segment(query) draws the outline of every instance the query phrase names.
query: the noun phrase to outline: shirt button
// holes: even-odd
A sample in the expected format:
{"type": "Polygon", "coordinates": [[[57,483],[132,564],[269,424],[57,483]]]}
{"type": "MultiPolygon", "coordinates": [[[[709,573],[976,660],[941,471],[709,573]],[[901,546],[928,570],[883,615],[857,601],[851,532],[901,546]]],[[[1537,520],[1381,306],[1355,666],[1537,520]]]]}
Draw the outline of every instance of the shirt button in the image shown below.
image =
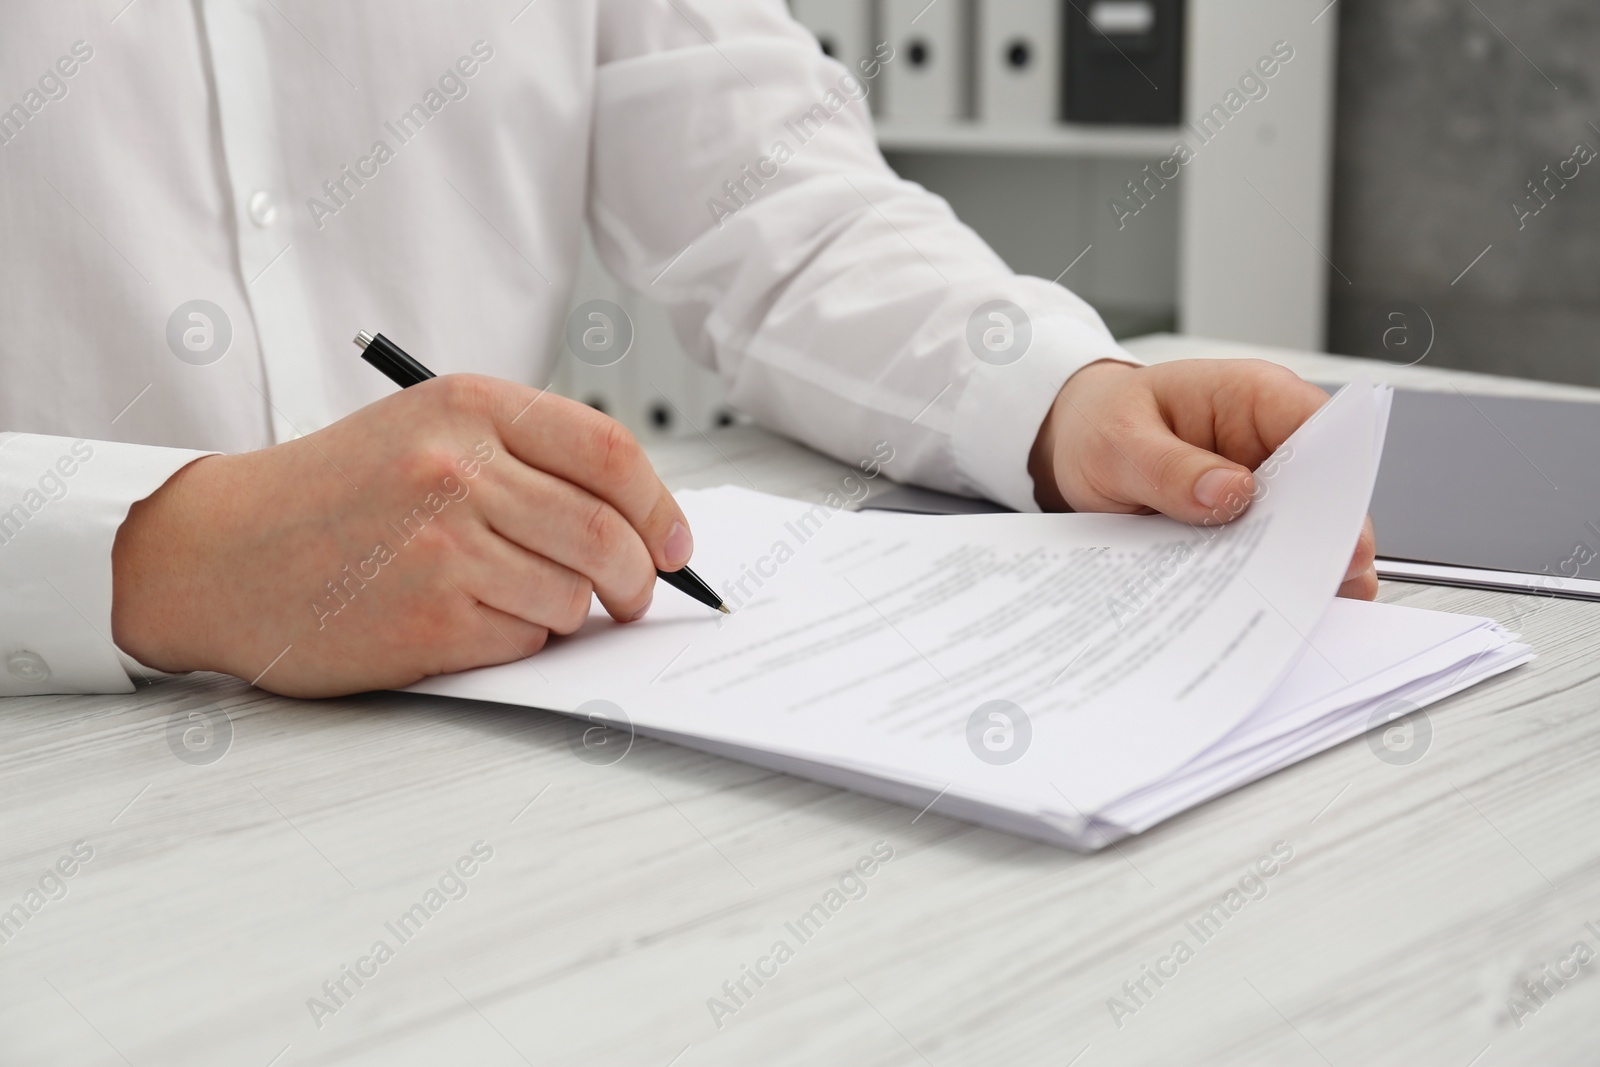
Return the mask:
{"type": "Polygon", "coordinates": [[[270,226],[275,221],[277,210],[275,202],[271,195],[265,191],[257,191],[250,196],[247,207],[250,218],[256,226],[263,228],[270,226]]]}
{"type": "Polygon", "coordinates": [[[28,683],[43,682],[49,678],[50,671],[44,659],[36,653],[26,650],[10,653],[7,659],[7,670],[18,680],[28,683]]]}

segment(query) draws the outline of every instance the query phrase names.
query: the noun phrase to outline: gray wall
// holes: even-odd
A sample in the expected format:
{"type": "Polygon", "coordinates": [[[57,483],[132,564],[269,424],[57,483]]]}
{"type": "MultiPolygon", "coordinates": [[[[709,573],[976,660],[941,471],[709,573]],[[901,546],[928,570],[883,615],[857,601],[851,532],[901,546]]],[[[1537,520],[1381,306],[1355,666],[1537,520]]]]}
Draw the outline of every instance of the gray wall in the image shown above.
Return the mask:
{"type": "Polygon", "coordinates": [[[1331,260],[1351,281],[1331,276],[1330,350],[1407,362],[1421,353],[1430,317],[1437,333],[1425,363],[1595,385],[1600,378],[1600,158],[1586,165],[1543,209],[1519,230],[1513,200],[1536,205],[1526,183],[1573,156],[1579,141],[1600,151],[1600,6],[1595,0],[1476,0],[1478,10],[1466,0],[1340,0],[1341,43],[1331,260]],[[1452,281],[1490,244],[1494,247],[1453,286],[1452,281]]]}

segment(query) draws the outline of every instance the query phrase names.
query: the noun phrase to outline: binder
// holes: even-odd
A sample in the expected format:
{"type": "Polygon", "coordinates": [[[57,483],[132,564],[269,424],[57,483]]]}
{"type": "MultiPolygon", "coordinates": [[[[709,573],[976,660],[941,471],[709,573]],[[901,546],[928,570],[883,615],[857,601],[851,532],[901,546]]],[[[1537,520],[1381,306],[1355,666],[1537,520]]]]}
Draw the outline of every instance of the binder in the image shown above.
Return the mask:
{"type": "Polygon", "coordinates": [[[795,18],[816,36],[822,51],[845,66],[857,77],[861,76],[861,62],[871,54],[871,4],[863,0],[791,0],[791,11],[795,18]]]}
{"type": "Polygon", "coordinates": [[[883,118],[914,123],[948,122],[970,117],[971,3],[966,0],[882,0],[884,36],[894,50],[893,58],[883,65],[883,118]]]}
{"type": "Polygon", "coordinates": [[[634,293],[613,277],[600,260],[590,232],[586,226],[569,315],[595,300],[609,301],[622,313],[614,327],[631,331],[632,342],[624,357],[598,366],[577,356],[568,337],[561,340],[563,350],[553,388],[556,392],[593,406],[623,423],[629,430],[647,441],[675,437],[696,437],[703,430],[738,422],[740,417],[727,402],[726,391],[716,373],[700,364],[684,352],[672,324],[671,310],[634,293]]]}
{"type": "Polygon", "coordinates": [[[976,23],[976,115],[987,125],[1014,127],[1040,127],[1054,124],[1060,117],[1061,54],[1064,34],[1062,16],[1064,0],[978,0],[976,23]]]}
{"type": "Polygon", "coordinates": [[[1067,119],[1075,122],[1156,125],[1179,125],[1182,105],[1183,0],[1086,0],[1070,3],[1067,15],[1067,46],[1063,79],[1067,119]]]}

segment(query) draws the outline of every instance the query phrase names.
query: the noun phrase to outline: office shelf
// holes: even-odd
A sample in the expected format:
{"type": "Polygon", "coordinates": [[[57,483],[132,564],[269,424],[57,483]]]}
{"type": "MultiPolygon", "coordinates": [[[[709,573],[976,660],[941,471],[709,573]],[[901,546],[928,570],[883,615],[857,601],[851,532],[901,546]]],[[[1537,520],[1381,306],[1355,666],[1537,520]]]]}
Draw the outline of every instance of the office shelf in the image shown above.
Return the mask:
{"type": "Polygon", "coordinates": [[[971,122],[932,124],[887,120],[876,125],[879,145],[885,151],[935,152],[1142,159],[1170,154],[1176,141],[1182,138],[1182,127],[1138,127],[1065,124],[1039,128],[987,126],[971,122]]]}
{"type": "MultiPolygon", "coordinates": [[[[1089,258],[1062,281],[1096,306],[1175,307],[1177,326],[1182,333],[1297,349],[1320,349],[1325,343],[1334,105],[1338,18],[1312,18],[1327,0],[1319,0],[1310,14],[1282,0],[1185,0],[1184,120],[1206,125],[1202,136],[1192,126],[1006,125],[894,118],[891,89],[877,139],[899,173],[943,196],[1012,262],[1025,261],[1049,279],[1090,246],[1089,258]],[[1169,158],[1179,142],[1189,145],[1190,158],[1148,173],[1142,167],[1169,158]]],[[[911,31],[881,21],[875,32],[903,46],[911,31]]],[[[827,0],[827,8],[849,9],[852,0],[827,0]]],[[[1004,10],[1017,0],[978,0],[1004,10]]]]}

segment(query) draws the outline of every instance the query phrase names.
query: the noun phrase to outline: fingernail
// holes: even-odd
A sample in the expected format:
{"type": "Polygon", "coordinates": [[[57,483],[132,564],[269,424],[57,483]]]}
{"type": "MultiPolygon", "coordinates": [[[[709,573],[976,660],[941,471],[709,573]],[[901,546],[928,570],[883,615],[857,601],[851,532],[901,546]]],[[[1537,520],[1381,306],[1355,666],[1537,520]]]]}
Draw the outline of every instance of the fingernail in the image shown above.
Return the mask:
{"type": "Polygon", "coordinates": [[[669,533],[664,546],[664,552],[667,562],[674,568],[680,567],[688,562],[693,552],[693,541],[691,533],[682,522],[676,522],[669,533]]]}
{"type": "Polygon", "coordinates": [[[629,622],[635,622],[643,618],[648,612],[653,602],[653,593],[651,599],[629,619],[629,622]]]}
{"type": "Polygon", "coordinates": [[[1202,506],[1213,508],[1219,503],[1231,482],[1237,477],[1237,472],[1227,468],[1214,468],[1200,477],[1194,485],[1194,497],[1202,506]]]}
{"type": "Polygon", "coordinates": [[[1222,493],[1226,493],[1228,484],[1234,482],[1235,473],[1225,467],[1215,467],[1199,477],[1195,485],[1195,498],[1204,507],[1215,507],[1222,498],[1222,493]]]}

